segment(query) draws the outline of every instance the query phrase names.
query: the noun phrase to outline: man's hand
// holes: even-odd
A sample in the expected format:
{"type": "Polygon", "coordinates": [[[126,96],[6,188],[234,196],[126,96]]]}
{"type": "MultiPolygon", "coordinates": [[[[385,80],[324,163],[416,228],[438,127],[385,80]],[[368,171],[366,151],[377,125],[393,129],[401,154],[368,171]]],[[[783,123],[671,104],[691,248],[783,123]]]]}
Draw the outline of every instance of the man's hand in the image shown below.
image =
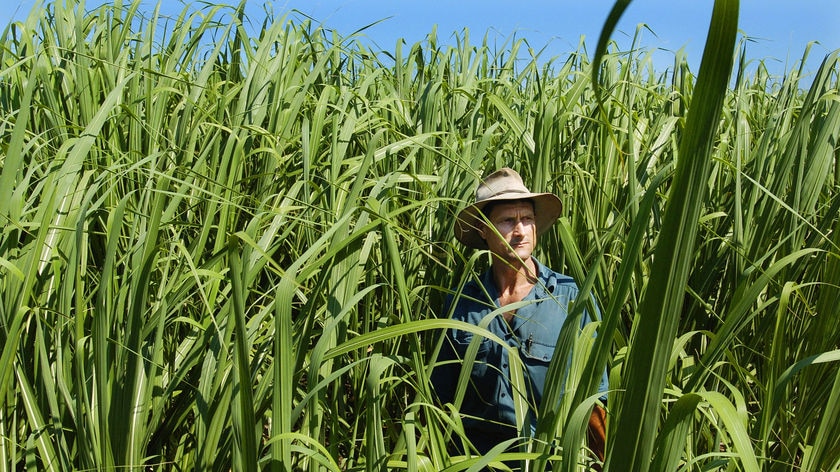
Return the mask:
{"type": "Polygon", "coordinates": [[[604,461],[605,445],[606,423],[606,412],[601,406],[595,405],[589,419],[587,434],[588,446],[593,451],[600,461],[604,461]]]}

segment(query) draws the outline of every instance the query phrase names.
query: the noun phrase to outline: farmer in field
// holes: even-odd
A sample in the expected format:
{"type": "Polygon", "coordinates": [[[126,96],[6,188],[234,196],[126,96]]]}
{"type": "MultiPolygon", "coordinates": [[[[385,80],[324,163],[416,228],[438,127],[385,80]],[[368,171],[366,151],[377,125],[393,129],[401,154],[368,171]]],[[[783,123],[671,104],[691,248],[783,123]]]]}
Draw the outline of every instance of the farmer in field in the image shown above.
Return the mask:
{"type": "MultiPolygon", "coordinates": [[[[462,244],[477,249],[489,249],[493,256],[490,268],[477,279],[468,282],[459,296],[448,298],[444,313],[452,312],[452,318],[482,326],[517,349],[524,371],[527,392],[517,392],[512,386],[508,349],[487,338],[482,339],[461,408],[467,436],[480,453],[485,453],[502,441],[516,437],[514,401],[523,393],[532,407],[529,413],[531,434],[536,424],[535,414],[542,397],[548,367],[571,302],[580,295],[574,280],[547,268],[532,256],[539,235],[548,230],[560,215],[561,201],[552,193],[532,193],[523,183],[519,174],[507,167],[488,175],[477,188],[475,203],[460,211],[455,226],[455,236],[462,244]],[[518,302],[523,302],[500,314],[486,318],[489,313],[518,302]]],[[[442,402],[453,402],[462,363],[451,362],[434,369],[432,382],[442,402]]],[[[446,335],[438,362],[463,359],[473,334],[459,330],[450,330],[446,335]]],[[[603,460],[605,411],[597,406],[590,419],[589,446],[603,460]]],[[[584,313],[582,326],[590,321],[589,313],[584,313]]],[[[600,391],[607,391],[606,373],[600,391]]],[[[529,434],[527,423],[523,434],[529,434]]]]}

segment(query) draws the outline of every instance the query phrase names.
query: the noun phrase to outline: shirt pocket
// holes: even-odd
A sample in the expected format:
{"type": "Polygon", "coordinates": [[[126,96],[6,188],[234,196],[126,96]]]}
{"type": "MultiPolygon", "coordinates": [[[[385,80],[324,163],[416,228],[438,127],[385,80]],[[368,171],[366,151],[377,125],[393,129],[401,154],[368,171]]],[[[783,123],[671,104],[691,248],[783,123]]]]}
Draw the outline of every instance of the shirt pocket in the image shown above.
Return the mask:
{"type": "Polygon", "coordinates": [[[550,362],[554,353],[556,347],[555,342],[548,344],[543,340],[542,342],[534,340],[534,337],[530,337],[523,343],[521,352],[522,356],[530,362],[537,364],[543,363],[547,366],[550,362]]]}
{"type": "Polygon", "coordinates": [[[528,333],[524,340],[520,343],[520,356],[523,362],[527,377],[531,384],[533,399],[537,405],[541,400],[548,369],[556,348],[556,333],[548,333],[544,331],[528,333]]]}
{"type": "MultiPolygon", "coordinates": [[[[480,379],[486,377],[488,372],[488,365],[491,361],[490,356],[492,341],[485,337],[480,340],[475,360],[472,367],[472,377],[474,381],[480,381],[480,379]]],[[[461,360],[464,360],[468,349],[474,337],[472,333],[456,330],[453,339],[455,348],[461,360]]]]}
{"type": "Polygon", "coordinates": [[[545,324],[537,323],[532,321],[523,326],[519,334],[521,355],[526,359],[535,363],[543,363],[547,365],[551,360],[555,350],[560,328],[559,326],[552,324],[545,324]]]}

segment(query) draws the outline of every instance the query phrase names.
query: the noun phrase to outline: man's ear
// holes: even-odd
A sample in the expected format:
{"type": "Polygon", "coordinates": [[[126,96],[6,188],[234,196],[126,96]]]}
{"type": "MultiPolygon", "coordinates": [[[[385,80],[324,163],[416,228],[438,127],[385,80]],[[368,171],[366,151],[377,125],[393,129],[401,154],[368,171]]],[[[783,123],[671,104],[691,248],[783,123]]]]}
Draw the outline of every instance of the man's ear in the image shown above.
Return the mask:
{"type": "Polygon", "coordinates": [[[478,221],[477,224],[477,228],[476,228],[479,235],[482,239],[486,241],[487,237],[486,233],[487,227],[486,223],[482,221],[478,221]]]}

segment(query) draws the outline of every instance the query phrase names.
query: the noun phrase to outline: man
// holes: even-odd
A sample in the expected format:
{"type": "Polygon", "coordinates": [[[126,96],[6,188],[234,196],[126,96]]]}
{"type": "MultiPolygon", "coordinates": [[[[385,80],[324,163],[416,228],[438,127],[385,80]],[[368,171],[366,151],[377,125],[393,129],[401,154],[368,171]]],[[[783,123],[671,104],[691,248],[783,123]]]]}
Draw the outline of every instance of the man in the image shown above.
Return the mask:
{"type": "MultiPolygon", "coordinates": [[[[528,404],[538,408],[543,394],[546,375],[560,331],[568,315],[567,308],[579,295],[577,286],[570,277],[552,271],[532,256],[539,235],[548,230],[560,215],[561,201],[552,193],[532,193],[523,183],[520,175],[510,168],[503,168],[486,177],[477,188],[475,203],[460,211],[455,226],[456,239],[467,246],[478,249],[488,249],[492,255],[491,267],[476,281],[467,282],[460,296],[448,298],[444,313],[452,312],[452,318],[478,325],[484,323],[489,331],[517,349],[525,371],[528,404]],[[523,302],[497,316],[485,318],[490,313],[517,302],[523,302]]],[[[461,409],[467,436],[480,453],[485,453],[500,442],[517,436],[514,402],[519,394],[512,388],[508,349],[487,338],[482,338],[461,409]]],[[[445,362],[433,372],[432,381],[441,401],[445,403],[453,401],[461,364],[447,361],[462,359],[473,337],[472,333],[452,329],[446,335],[438,362],[445,362]]],[[[603,460],[605,411],[597,406],[590,420],[590,447],[603,460]]],[[[529,413],[531,434],[536,424],[535,410],[529,413]]],[[[589,313],[584,313],[582,326],[590,321],[589,313]]],[[[607,391],[606,373],[600,391],[607,391]]]]}

